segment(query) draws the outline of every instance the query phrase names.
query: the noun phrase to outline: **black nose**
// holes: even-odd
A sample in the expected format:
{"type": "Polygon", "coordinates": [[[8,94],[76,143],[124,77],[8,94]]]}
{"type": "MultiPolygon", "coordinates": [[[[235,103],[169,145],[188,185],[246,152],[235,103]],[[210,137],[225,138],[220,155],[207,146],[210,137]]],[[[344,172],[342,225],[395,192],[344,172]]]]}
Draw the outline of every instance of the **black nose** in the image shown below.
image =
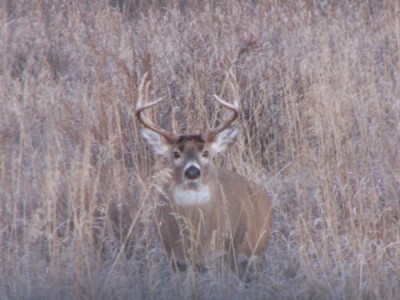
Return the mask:
{"type": "Polygon", "coordinates": [[[186,178],[190,180],[194,180],[200,177],[200,169],[194,166],[190,166],[190,167],[186,169],[184,174],[186,178]]]}

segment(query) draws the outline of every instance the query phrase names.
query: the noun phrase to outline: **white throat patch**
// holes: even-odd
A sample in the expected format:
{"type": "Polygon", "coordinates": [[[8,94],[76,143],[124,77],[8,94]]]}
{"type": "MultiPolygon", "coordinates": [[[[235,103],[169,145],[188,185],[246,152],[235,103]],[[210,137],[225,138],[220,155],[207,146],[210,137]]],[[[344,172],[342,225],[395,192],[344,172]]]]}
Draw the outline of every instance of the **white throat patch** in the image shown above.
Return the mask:
{"type": "Polygon", "coordinates": [[[210,200],[210,195],[208,186],[203,186],[203,185],[197,190],[188,189],[183,186],[184,185],[179,185],[174,189],[173,194],[174,199],[176,204],[184,206],[199,205],[208,203],[210,200]]]}

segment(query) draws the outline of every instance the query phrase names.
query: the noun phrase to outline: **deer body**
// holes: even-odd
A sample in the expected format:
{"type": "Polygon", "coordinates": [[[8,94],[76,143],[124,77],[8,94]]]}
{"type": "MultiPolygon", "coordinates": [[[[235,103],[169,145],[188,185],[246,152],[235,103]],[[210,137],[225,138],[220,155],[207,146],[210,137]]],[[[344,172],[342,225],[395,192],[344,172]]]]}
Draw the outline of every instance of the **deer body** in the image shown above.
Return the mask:
{"type": "Polygon", "coordinates": [[[239,260],[247,259],[262,252],[270,236],[271,217],[267,215],[271,213],[271,204],[265,192],[259,187],[249,182],[242,176],[229,171],[213,168],[209,188],[210,197],[206,203],[190,205],[180,205],[174,198],[174,188],[171,189],[172,193],[167,196],[164,196],[156,211],[160,235],[168,254],[174,259],[179,266],[184,266],[189,262],[196,265],[207,266],[216,258],[228,255],[230,261],[233,265],[239,260]],[[240,182],[240,189],[234,188],[240,182]]]}
{"type": "MultiPolygon", "coordinates": [[[[186,268],[187,264],[205,268],[219,257],[226,257],[233,270],[243,273],[240,269],[252,256],[260,254],[265,248],[270,237],[272,214],[272,202],[262,188],[242,176],[230,171],[217,168],[212,163],[212,157],[216,154],[223,151],[236,140],[238,130],[228,126],[237,118],[239,109],[238,103],[230,104],[216,97],[219,103],[233,112],[230,118],[218,128],[199,135],[176,135],[156,126],[142,115],[143,110],[157,104],[160,100],[143,105],[141,93],[136,108],[136,115],[146,128],[142,129],[142,136],[152,147],[154,151],[168,159],[172,168],[172,178],[166,187],[156,208],[156,220],[158,232],[168,254],[171,258],[175,266],[186,268]]],[[[143,90],[144,78],[139,89],[143,90]]]]}

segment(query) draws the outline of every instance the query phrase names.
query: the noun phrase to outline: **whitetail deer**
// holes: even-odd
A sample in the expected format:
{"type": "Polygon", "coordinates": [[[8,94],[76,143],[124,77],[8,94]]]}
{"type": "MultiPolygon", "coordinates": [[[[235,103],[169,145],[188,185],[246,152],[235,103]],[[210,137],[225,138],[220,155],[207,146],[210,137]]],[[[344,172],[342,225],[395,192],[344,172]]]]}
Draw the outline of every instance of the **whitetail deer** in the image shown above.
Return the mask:
{"type": "Polygon", "coordinates": [[[159,103],[162,99],[147,104],[143,103],[143,97],[147,98],[149,82],[146,84],[144,96],[143,91],[146,76],[144,76],[139,87],[139,96],[136,106],[136,117],[144,126],[141,132],[143,137],[154,150],[158,154],[167,158],[172,166],[172,177],[169,183],[165,188],[161,200],[156,207],[156,220],[158,232],[167,252],[171,258],[175,267],[184,268],[189,264],[198,267],[206,267],[217,257],[226,256],[233,270],[239,272],[239,277],[243,275],[247,265],[248,259],[262,253],[266,246],[270,237],[272,214],[272,204],[270,199],[261,187],[234,172],[217,168],[211,163],[214,155],[224,150],[236,140],[238,129],[229,127],[239,114],[239,104],[237,100],[232,104],[228,103],[215,96],[216,100],[224,107],[232,111],[231,116],[217,128],[201,134],[191,135],[178,135],[161,128],[143,116],[143,111],[159,103]]]}

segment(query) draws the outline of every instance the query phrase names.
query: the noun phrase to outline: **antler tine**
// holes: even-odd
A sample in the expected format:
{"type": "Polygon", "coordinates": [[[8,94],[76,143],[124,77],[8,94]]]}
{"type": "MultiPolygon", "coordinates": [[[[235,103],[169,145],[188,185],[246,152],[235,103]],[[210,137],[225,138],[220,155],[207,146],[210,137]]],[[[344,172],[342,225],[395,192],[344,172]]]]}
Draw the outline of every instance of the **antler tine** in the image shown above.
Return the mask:
{"type": "MultiPolygon", "coordinates": [[[[170,141],[175,139],[175,134],[161,128],[143,116],[143,111],[157,104],[163,100],[163,97],[157,100],[143,105],[143,99],[142,94],[144,85],[147,77],[147,72],[143,77],[139,86],[139,96],[136,105],[135,114],[138,119],[143,125],[145,127],[161,135],[166,139],[170,141]]],[[[150,81],[146,83],[145,90],[145,98],[147,99],[150,81]]]]}
{"type": "Polygon", "coordinates": [[[232,113],[230,117],[225,121],[217,128],[209,131],[209,136],[214,137],[221,132],[227,128],[232,124],[232,122],[236,120],[239,114],[239,111],[240,107],[239,103],[236,99],[233,104],[226,102],[216,95],[214,95],[216,101],[217,101],[224,107],[232,111],[232,113]]]}

